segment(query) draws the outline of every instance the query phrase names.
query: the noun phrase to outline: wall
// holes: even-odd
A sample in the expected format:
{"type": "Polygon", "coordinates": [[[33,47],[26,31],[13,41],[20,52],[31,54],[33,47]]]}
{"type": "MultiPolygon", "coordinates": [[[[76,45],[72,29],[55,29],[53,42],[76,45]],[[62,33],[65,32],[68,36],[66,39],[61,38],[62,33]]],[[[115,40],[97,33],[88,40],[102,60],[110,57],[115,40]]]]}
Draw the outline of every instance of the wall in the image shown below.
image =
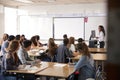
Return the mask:
{"type": "MultiPolygon", "coordinates": [[[[101,24],[105,26],[106,28],[106,3],[96,3],[92,4],[80,4],[72,5],[74,4],[70,5],[53,5],[39,6],[41,5],[35,6],[21,6],[17,8],[19,9],[18,12],[18,16],[25,15],[38,16],[51,18],[51,21],[53,17],[86,17],[86,16],[88,17],[88,21],[85,25],[86,34],[85,37],[87,36],[87,38],[84,39],[88,40],[88,35],[89,37],[91,29],[96,29],[94,30],[98,31],[98,25],[101,24]],[[22,13],[20,12],[19,11],[23,11],[22,13]]],[[[4,32],[4,8],[1,4],[0,9],[0,29],[1,27],[0,32],[0,37],[4,32]]],[[[19,20],[18,19],[18,24],[19,24],[19,20]]],[[[18,28],[19,28],[19,25],[18,26],[17,24],[18,28]]],[[[19,34],[19,31],[18,32],[19,34]]]]}
{"type": "Polygon", "coordinates": [[[4,32],[4,9],[3,5],[0,5],[0,38],[1,38],[4,32]]]}
{"type": "Polygon", "coordinates": [[[41,6],[23,6],[19,7],[19,9],[26,10],[27,10],[29,15],[33,15],[48,14],[68,14],[75,13],[76,14],[77,13],[86,14],[101,13],[106,13],[106,4],[104,3],[97,3],[93,4],[83,4],[69,5],[55,5],[41,6]]]}
{"type": "MultiPolygon", "coordinates": [[[[103,25],[105,28],[106,30],[106,22],[107,24],[106,19],[107,12],[106,5],[107,7],[106,3],[96,3],[92,4],[84,4],[68,5],[56,5],[40,6],[23,6],[19,7],[19,9],[27,11],[27,14],[25,13],[19,13],[19,15],[28,15],[45,17],[50,17],[48,18],[57,17],[88,17],[88,20],[86,24],[85,22],[85,40],[89,40],[89,35],[90,37],[91,30],[95,30],[97,35],[98,33],[98,25],[103,25]]],[[[107,33],[107,30],[106,31],[107,33]]]]}

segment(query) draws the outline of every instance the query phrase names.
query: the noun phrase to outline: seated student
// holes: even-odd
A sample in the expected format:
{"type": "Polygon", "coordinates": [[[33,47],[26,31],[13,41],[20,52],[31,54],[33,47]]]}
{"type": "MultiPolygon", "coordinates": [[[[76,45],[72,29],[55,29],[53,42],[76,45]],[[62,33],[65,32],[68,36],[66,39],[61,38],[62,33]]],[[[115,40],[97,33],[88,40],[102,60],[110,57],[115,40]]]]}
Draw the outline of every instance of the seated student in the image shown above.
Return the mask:
{"type": "Polygon", "coordinates": [[[57,50],[57,62],[62,63],[68,63],[68,57],[72,57],[71,56],[70,52],[67,46],[69,42],[69,40],[70,39],[66,38],[63,40],[63,44],[59,45],[59,46],[57,50]]]}
{"type": "Polygon", "coordinates": [[[35,49],[44,50],[44,48],[39,46],[41,45],[38,44],[37,36],[32,36],[31,39],[32,44],[31,45],[31,49],[35,49]]]}
{"type": "Polygon", "coordinates": [[[94,65],[94,61],[88,50],[88,46],[84,43],[80,44],[82,45],[77,45],[78,48],[77,53],[80,53],[82,55],[79,60],[75,66],[75,72],[77,69],[80,73],[78,77],[78,80],[86,80],[88,78],[94,78],[95,76],[95,70],[94,65]],[[82,46],[82,47],[81,48],[81,46],[82,46]]]}
{"type": "Polygon", "coordinates": [[[52,62],[56,62],[57,49],[57,45],[55,43],[53,38],[49,38],[48,44],[48,48],[45,54],[43,52],[43,55],[41,55],[41,60],[44,61],[52,62]]]}
{"type": "Polygon", "coordinates": [[[6,41],[4,41],[1,47],[1,51],[2,55],[3,55],[8,52],[8,49],[9,43],[15,39],[15,36],[14,35],[10,35],[6,41]]]}
{"type": "Polygon", "coordinates": [[[40,41],[40,37],[41,36],[37,35],[36,34],[37,44],[39,47],[43,47],[43,45],[40,41]]]}
{"type": "Polygon", "coordinates": [[[76,45],[76,50],[78,50],[78,46],[80,50],[82,47],[82,43],[84,43],[84,40],[82,38],[78,38],[78,43],[76,45]]]}
{"type": "Polygon", "coordinates": [[[33,61],[29,58],[27,50],[28,52],[31,48],[31,46],[32,42],[30,40],[26,40],[24,41],[23,42],[23,46],[20,47],[17,54],[22,64],[31,64],[31,61],[33,61]]]}
{"type": "Polygon", "coordinates": [[[75,40],[74,37],[70,37],[69,40],[69,42],[68,47],[71,54],[71,55],[76,56],[74,55],[75,49],[75,43],[74,45],[75,40]]]}
{"type": "MultiPolygon", "coordinates": [[[[3,61],[5,70],[14,70],[18,69],[18,67],[20,63],[20,62],[17,55],[17,51],[19,48],[19,42],[17,41],[14,41],[10,42],[10,43],[8,47],[9,49],[7,53],[6,52],[6,56],[5,56],[3,61]]],[[[16,80],[16,77],[13,76],[9,74],[5,76],[5,80],[16,80]]]]}
{"type": "Polygon", "coordinates": [[[17,41],[13,41],[11,42],[10,43],[8,48],[9,48],[8,54],[7,52],[6,57],[6,69],[8,70],[12,70],[17,69],[20,63],[19,60],[18,55],[17,57],[17,52],[19,48],[19,42],[17,41]]]}
{"type": "Polygon", "coordinates": [[[23,41],[28,40],[26,39],[24,34],[23,33],[20,37],[20,45],[22,46],[23,45],[23,41]]]}
{"type": "Polygon", "coordinates": [[[31,48],[35,48],[38,47],[37,39],[36,36],[32,36],[30,40],[31,40],[32,44],[31,43],[31,48]]]}
{"type": "Polygon", "coordinates": [[[9,36],[8,34],[4,33],[2,39],[0,41],[0,49],[1,51],[1,47],[3,43],[3,42],[7,40],[9,36]]]}

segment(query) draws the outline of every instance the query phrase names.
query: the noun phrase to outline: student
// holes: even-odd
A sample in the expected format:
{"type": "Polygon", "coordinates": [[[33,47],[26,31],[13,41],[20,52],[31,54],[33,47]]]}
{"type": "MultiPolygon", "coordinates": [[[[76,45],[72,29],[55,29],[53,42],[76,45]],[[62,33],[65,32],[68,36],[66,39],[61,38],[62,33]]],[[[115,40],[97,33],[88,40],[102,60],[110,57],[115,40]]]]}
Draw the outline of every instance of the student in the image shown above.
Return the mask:
{"type": "Polygon", "coordinates": [[[81,38],[78,38],[78,42],[75,47],[76,47],[76,50],[78,50],[82,48],[82,43],[85,41],[81,38]]]}
{"type": "Polygon", "coordinates": [[[1,47],[3,43],[3,42],[7,40],[9,36],[6,32],[5,34],[4,32],[3,37],[0,41],[0,49],[1,51],[1,47]]]}
{"type": "Polygon", "coordinates": [[[57,48],[58,48],[56,44],[55,43],[53,38],[49,38],[48,45],[48,50],[47,48],[45,55],[44,53],[44,57],[42,54],[43,58],[41,58],[42,61],[55,62],[56,62],[57,48]]]}
{"type": "Polygon", "coordinates": [[[18,35],[20,34],[16,35],[15,40],[21,41],[20,40],[20,35],[18,35]]]}
{"type": "Polygon", "coordinates": [[[63,39],[68,38],[66,33],[65,35],[64,33],[63,38],[63,39]]]}
{"type": "Polygon", "coordinates": [[[9,48],[8,46],[9,50],[7,54],[6,52],[6,69],[9,70],[13,70],[17,69],[20,63],[19,59],[17,55],[17,52],[19,48],[19,42],[17,41],[12,41],[11,43],[10,41],[9,48]]]}
{"type": "Polygon", "coordinates": [[[32,60],[29,58],[27,50],[28,52],[31,48],[31,44],[33,43],[29,40],[25,40],[24,42],[23,40],[23,46],[20,47],[17,54],[22,64],[31,64],[32,60]]]}
{"type": "Polygon", "coordinates": [[[31,39],[32,45],[31,43],[31,48],[34,48],[32,49],[39,47],[38,45],[36,36],[32,36],[31,39]]]}
{"type": "Polygon", "coordinates": [[[105,44],[104,40],[105,38],[105,31],[103,26],[101,25],[100,24],[98,28],[99,32],[99,36],[96,38],[99,40],[100,48],[104,48],[105,44]]]}
{"type": "MultiPolygon", "coordinates": [[[[14,70],[18,69],[18,67],[20,64],[19,57],[18,59],[17,52],[19,48],[19,42],[17,41],[13,41],[9,43],[9,48],[8,46],[9,49],[7,53],[4,55],[6,55],[3,60],[4,65],[4,69],[7,70],[14,70]]],[[[7,74],[6,72],[6,75],[4,71],[4,74],[5,78],[4,76],[5,80],[16,80],[16,77],[10,74],[7,74]]]]}
{"type": "Polygon", "coordinates": [[[63,44],[59,45],[58,49],[57,50],[57,62],[62,63],[68,63],[68,57],[69,57],[73,56],[71,55],[69,50],[67,46],[69,42],[69,40],[70,39],[66,38],[63,40],[63,44]]]}
{"type": "Polygon", "coordinates": [[[39,47],[43,47],[43,45],[40,41],[40,36],[38,35],[36,35],[37,44],[39,47]]]}
{"type": "Polygon", "coordinates": [[[94,78],[95,76],[94,62],[94,61],[88,50],[88,46],[84,43],[80,44],[82,45],[77,45],[78,48],[77,53],[78,53],[82,55],[79,60],[75,66],[75,71],[79,71],[80,73],[78,77],[78,80],[86,80],[88,78],[94,78]],[[81,48],[81,46],[82,46],[82,47],[81,48]]]}
{"type": "Polygon", "coordinates": [[[24,34],[23,33],[20,37],[20,45],[23,46],[23,41],[28,40],[26,39],[24,34]]]}
{"type": "Polygon", "coordinates": [[[74,45],[75,40],[74,37],[70,37],[69,40],[69,42],[68,47],[70,51],[75,52],[75,43],[74,45]]]}
{"type": "Polygon", "coordinates": [[[2,55],[3,55],[8,52],[8,49],[9,43],[15,39],[15,36],[14,35],[10,35],[8,38],[8,40],[4,41],[1,47],[1,51],[2,55]]]}

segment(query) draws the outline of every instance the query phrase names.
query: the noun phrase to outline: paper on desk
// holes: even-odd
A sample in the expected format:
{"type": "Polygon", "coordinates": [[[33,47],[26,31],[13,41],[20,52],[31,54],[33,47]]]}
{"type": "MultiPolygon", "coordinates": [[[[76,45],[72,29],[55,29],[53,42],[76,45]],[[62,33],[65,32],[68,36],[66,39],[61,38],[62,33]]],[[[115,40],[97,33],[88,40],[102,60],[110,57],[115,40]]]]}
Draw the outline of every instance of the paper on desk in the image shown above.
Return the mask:
{"type": "Polygon", "coordinates": [[[28,70],[29,69],[31,65],[20,65],[19,68],[19,70],[28,70]]]}
{"type": "Polygon", "coordinates": [[[62,67],[66,66],[66,64],[56,64],[53,66],[62,67]]]}
{"type": "MultiPolygon", "coordinates": [[[[29,65],[24,66],[26,67],[19,68],[19,70],[34,70],[38,69],[38,67],[29,65]]],[[[20,67],[21,67],[21,66],[20,65],[20,67]]]]}
{"type": "Polygon", "coordinates": [[[28,69],[31,70],[37,70],[39,68],[35,66],[32,67],[28,69]]]}

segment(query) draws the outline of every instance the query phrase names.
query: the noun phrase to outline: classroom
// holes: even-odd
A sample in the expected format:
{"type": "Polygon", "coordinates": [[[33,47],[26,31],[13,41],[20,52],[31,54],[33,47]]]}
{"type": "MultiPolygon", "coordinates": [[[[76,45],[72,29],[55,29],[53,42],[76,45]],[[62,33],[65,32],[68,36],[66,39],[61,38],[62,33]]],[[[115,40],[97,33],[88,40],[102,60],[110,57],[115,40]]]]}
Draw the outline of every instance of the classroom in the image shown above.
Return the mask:
{"type": "MultiPolygon", "coordinates": [[[[118,74],[116,69],[118,69],[119,63],[118,58],[119,60],[119,54],[118,41],[118,37],[113,35],[119,35],[119,28],[115,24],[119,25],[119,20],[116,16],[120,12],[115,9],[116,7],[117,1],[111,0],[54,0],[0,0],[0,49],[1,47],[0,56],[0,80],[58,80],[114,80],[118,79],[117,73],[118,74]],[[8,36],[6,40],[4,40],[4,36],[8,36]],[[86,66],[90,68],[90,72],[86,67],[86,66]],[[77,70],[79,74],[75,74],[77,70]],[[112,1],[115,4],[111,5],[112,1]],[[12,53],[12,49],[15,50],[12,53]],[[85,76],[84,74],[90,74],[85,76]],[[10,61],[11,58],[13,62],[10,61]],[[15,66],[15,68],[10,66],[15,66]],[[112,72],[112,67],[114,68],[112,72]],[[83,68],[83,73],[81,72],[83,68]],[[110,72],[116,73],[114,74],[110,72]],[[115,38],[116,40],[112,39],[115,38]]],[[[117,5],[118,9],[120,7],[117,5]]]]}

